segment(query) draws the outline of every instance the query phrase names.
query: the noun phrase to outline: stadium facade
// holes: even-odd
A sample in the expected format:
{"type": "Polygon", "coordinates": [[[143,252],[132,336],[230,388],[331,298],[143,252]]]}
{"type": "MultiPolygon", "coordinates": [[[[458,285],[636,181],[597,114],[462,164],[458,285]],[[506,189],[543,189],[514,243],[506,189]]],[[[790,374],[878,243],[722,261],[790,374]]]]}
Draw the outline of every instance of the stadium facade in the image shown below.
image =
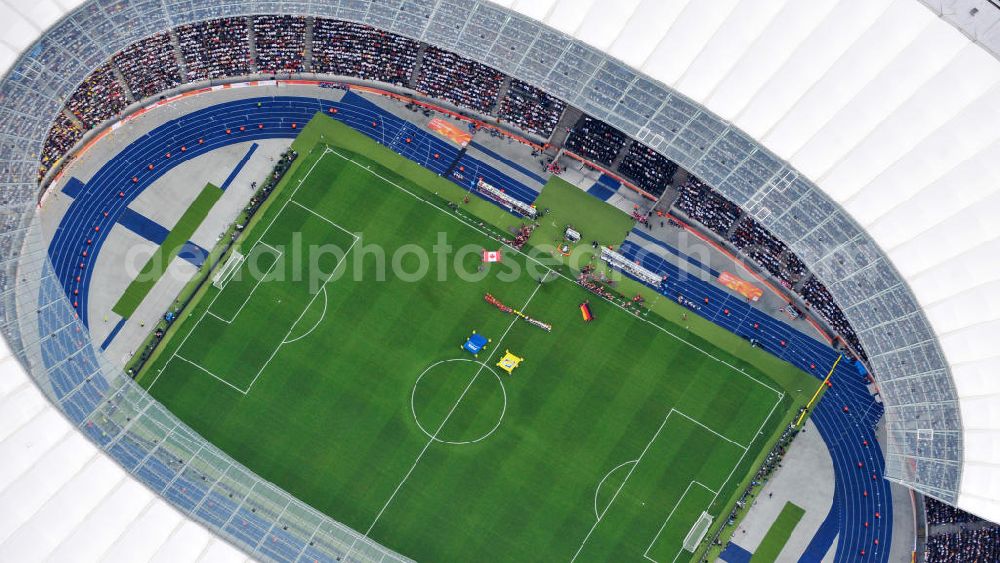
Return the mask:
{"type": "MultiPolygon", "coordinates": [[[[1000,521],[1000,384],[992,372],[1000,336],[1000,190],[1000,110],[999,9],[989,2],[921,3],[914,0],[783,1],[547,0],[492,2],[473,0],[330,0],[319,2],[90,1],[77,6],[19,0],[1,5],[5,40],[0,43],[0,181],[3,185],[2,323],[11,360],[4,373],[24,372],[80,432],[158,494],[168,487],[140,469],[166,450],[181,463],[176,475],[196,474],[257,503],[273,522],[294,520],[296,533],[287,537],[299,554],[361,540],[371,560],[400,557],[344,528],[264,482],[194,434],[94,350],[51,269],[36,219],[38,157],[53,119],[84,78],[120,50],[152,34],[187,23],[228,16],[270,14],[320,16],[364,23],[453,51],[536,86],[629,134],[698,176],[783,240],[828,288],[862,341],[885,408],[887,478],[993,521],[1000,521]],[[59,372],[71,362],[92,366],[86,386],[57,392],[59,372]],[[79,412],[75,397],[96,392],[103,399],[92,412],[79,412]]],[[[233,534],[230,521],[214,522],[168,496],[166,500],[249,553],[262,549],[233,534]]]]}

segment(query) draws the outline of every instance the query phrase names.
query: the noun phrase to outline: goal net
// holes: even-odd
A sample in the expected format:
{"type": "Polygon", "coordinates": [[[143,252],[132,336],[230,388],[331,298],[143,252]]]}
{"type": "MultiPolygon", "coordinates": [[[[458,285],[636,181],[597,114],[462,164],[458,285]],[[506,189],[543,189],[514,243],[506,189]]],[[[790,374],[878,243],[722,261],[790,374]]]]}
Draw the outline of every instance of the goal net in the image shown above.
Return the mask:
{"type": "Polygon", "coordinates": [[[213,284],[216,288],[223,289],[226,285],[239,269],[243,263],[245,259],[244,255],[234,250],[232,254],[215,275],[213,278],[213,284]]]}
{"type": "Polygon", "coordinates": [[[691,529],[685,538],[683,545],[683,549],[689,552],[694,552],[702,541],[707,533],[713,520],[712,516],[706,512],[702,512],[701,516],[691,529]]]}

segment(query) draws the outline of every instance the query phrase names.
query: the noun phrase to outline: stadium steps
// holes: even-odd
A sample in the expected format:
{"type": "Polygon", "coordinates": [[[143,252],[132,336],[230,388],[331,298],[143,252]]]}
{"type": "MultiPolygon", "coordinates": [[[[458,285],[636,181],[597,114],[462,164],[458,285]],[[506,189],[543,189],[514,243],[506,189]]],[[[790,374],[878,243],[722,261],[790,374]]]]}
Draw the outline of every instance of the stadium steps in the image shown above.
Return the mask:
{"type": "Polygon", "coordinates": [[[460,164],[462,160],[465,156],[467,152],[467,148],[463,147],[457,154],[455,158],[449,165],[445,173],[445,177],[452,178],[453,173],[460,164]]]}
{"type": "Polygon", "coordinates": [[[127,82],[124,77],[117,65],[112,62],[110,66],[112,72],[122,88],[128,98],[129,102],[135,102],[136,98],[130,89],[127,82]]]}
{"type": "Polygon", "coordinates": [[[793,290],[801,296],[801,291],[804,286],[815,277],[813,273],[809,272],[807,275],[802,277],[797,283],[793,285],[793,290]]]}
{"type": "Polygon", "coordinates": [[[512,78],[506,74],[498,92],[498,95],[494,105],[490,113],[495,116],[499,115],[502,103],[502,102],[507,96],[510,90],[512,82],[512,78]]]}
{"type": "Polygon", "coordinates": [[[678,190],[674,187],[675,183],[667,186],[660,198],[655,206],[656,209],[669,210],[676,202],[679,198],[680,194],[678,190]]]}
{"type": "Polygon", "coordinates": [[[732,238],[737,229],[748,219],[748,215],[740,209],[739,211],[740,215],[738,219],[732,223],[731,227],[725,234],[725,238],[727,241],[732,240],[732,238]]]}
{"type": "Polygon", "coordinates": [[[628,154],[630,147],[636,142],[633,138],[628,138],[615,158],[612,162],[609,169],[617,173],[619,172],[619,167],[628,154]]]}
{"type": "Polygon", "coordinates": [[[62,110],[63,115],[67,117],[72,123],[82,130],[86,130],[87,129],[75,114],[74,114],[68,109],[64,107],[62,110]]]}
{"type": "Polygon", "coordinates": [[[427,43],[421,43],[416,55],[416,59],[413,72],[407,84],[408,88],[415,90],[419,82],[420,74],[422,70],[422,63],[428,47],[427,43]]]}
{"type": "Polygon", "coordinates": [[[172,46],[181,76],[187,79],[188,75],[188,69],[184,58],[179,39],[175,30],[172,29],[168,31],[169,40],[172,46]]]}
{"type": "Polygon", "coordinates": [[[256,43],[256,36],[253,24],[253,18],[251,17],[244,18],[248,34],[248,43],[249,53],[252,64],[252,68],[255,73],[259,73],[258,53],[256,43]]]}
{"type": "Polygon", "coordinates": [[[304,36],[304,49],[303,58],[304,70],[308,72],[312,72],[313,64],[313,41],[316,17],[306,17],[306,26],[304,36]]]}
{"type": "Polygon", "coordinates": [[[560,119],[550,139],[550,146],[545,152],[550,156],[554,156],[564,145],[569,135],[568,130],[572,128],[580,119],[584,113],[576,107],[567,105],[566,109],[560,119]]]}

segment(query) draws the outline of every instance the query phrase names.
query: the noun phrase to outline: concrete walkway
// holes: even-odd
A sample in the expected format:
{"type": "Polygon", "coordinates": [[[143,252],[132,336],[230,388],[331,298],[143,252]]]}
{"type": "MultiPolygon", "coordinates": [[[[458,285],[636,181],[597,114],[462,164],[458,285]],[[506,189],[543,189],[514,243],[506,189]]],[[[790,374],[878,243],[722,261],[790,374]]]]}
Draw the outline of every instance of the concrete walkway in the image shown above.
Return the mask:
{"type": "MultiPolygon", "coordinates": [[[[834,490],[834,472],[832,460],[825,443],[813,423],[808,420],[804,429],[795,439],[780,466],[765,485],[753,503],[747,515],[732,537],[732,541],[751,553],[755,551],[786,503],[790,502],[804,509],[805,513],[779,556],[778,561],[797,561],[800,554],[804,552],[831,508],[834,490]]],[[[824,561],[831,560],[836,548],[835,542],[824,561]]]]}

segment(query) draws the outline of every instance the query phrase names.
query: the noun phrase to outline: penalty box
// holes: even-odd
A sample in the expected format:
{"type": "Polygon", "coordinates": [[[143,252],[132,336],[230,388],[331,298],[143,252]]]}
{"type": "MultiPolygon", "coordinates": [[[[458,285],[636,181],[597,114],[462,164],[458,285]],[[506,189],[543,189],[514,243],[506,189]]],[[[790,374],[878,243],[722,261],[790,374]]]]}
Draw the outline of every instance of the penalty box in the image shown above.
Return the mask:
{"type": "Polygon", "coordinates": [[[598,517],[573,558],[579,561],[618,560],[634,560],[673,561],[683,550],[682,546],[694,527],[701,521],[737,466],[745,456],[747,447],[737,443],[677,410],[672,408],[628,472],[620,478],[603,494],[598,507],[598,517]]]}
{"type": "MultiPolygon", "coordinates": [[[[246,394],[282,346],[298,330],[306,330],[297,326],[320,295],[325,293],[327,283],[342,271],[357,240],[357,236],[290,199],[283,206],[257,242],[251,244],[239,268],[221,289],[212,288],[215,294],[198,322],[179,347],[171,361],[181,361],[214,377],[233,389],[246,394]]],[[[310,319],[310,324],[321,319],[310,319]]]]}

